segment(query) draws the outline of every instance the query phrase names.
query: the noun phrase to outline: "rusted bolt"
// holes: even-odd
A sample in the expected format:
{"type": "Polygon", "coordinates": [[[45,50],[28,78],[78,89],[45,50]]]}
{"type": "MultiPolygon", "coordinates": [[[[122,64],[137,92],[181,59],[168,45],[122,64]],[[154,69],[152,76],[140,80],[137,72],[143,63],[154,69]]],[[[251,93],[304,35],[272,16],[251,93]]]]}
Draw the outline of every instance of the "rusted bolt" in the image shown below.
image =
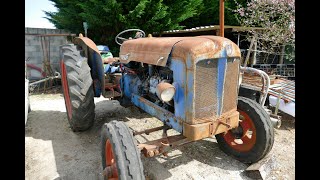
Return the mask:
{"type": "Polygon", "coordinates": [[[153,151],[155,155],[158,155],[159,154],[159,150],[156,149],[153,151]]]}
{"type": "Polygon", "coordinates": [[[224,125],[228,127],[226,128],[228,128],[232,127],[227,123],[220,121],[219,122],[219,123],[224,125]]]}
{"type": "Polygon", "coordinates": [[[164,152],[162,153],[164,156],[168,156],[168,152],[164,152]]]}
{"type": "Polygon", "coordinates": [[[155,153],[151,150],[147,152],[148,157],[153,157],[155,153]]]}

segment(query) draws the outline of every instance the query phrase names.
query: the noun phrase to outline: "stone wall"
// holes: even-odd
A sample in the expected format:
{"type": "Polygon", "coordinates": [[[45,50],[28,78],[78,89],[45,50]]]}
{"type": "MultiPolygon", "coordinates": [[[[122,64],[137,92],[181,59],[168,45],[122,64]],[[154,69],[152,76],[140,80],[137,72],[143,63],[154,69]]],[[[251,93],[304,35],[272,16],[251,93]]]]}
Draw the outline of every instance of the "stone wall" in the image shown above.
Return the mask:
{"type": "MultiPolygon", "coordinates": [[[[25,28],[25,60],[29,59],[26,63],[31,64],[43,69],[44,52],[43,51],[41,44],[41,36],[37,36],[37,35],[42,34],[71,34],[68,31],[59,29],[54,29],[34,28],[25,28]]],[[[53,72],[58,71],[56,72],[60,72],[60,68],[59,61],[60,60],[59,53],[59,46],[65,44],[67,44],[72,43],[67,40],[67,36],[46,36],[47,41],[50,42],[50,61],[51,67],[53,72]]],[[[28,67],[28,73],[27,71],[29,78],[27,79],[37,79],[41,78],[41,74],[34,71],[31,71],[28,67]]]]}

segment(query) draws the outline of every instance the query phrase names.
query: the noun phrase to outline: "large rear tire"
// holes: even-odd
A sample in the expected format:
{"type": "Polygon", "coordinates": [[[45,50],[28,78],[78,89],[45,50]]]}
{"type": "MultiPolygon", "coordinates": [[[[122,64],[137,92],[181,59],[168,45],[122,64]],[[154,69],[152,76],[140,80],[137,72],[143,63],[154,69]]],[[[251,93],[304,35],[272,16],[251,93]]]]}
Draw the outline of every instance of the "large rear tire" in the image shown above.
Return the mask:
{"type": "Polygon", "coordinates": [[[90,72],[90,68],[88,64],[88,61],[84,54],[84,50],[79,46],[72,44],[61,46],[61,55],[62,55],[60,63],[61,71],[61,78],[64,96],[67,113],[68,120],[72,130],[76,132],[77,131],[82,131],[86,130],[92,126],[94,121],[95,115],[94,111],[95,109],[94,98],[93,83],[90,72]]]}
{"type": "Polygon", "coordinates": [[[254,163],[258,161],[264,157],[269,153],[273,146],[274,140],[274,130],[269,116],[262,106],[253,100],[243,97],[238,96],[238,110],[240,114],[240,120],[239,127],[233,129],[228,131],[227,133],[223,133],[216,135],[217,142],[221,150],[227,154],[232,156],[242,162],[247,163],[254,163]]]}
{"type": "Polygon", "coordinates": [[[145,178],[143,171],[143,166],[141,160],[140,154],[141,154],[138,150],[133,134],[125,124],[124,122],[116,121],[112,121],[103,125],[101,133],[101,146],[102,164],[104,172],[104,178],[107,179],[133,180],[144,180],[145,178]]]}

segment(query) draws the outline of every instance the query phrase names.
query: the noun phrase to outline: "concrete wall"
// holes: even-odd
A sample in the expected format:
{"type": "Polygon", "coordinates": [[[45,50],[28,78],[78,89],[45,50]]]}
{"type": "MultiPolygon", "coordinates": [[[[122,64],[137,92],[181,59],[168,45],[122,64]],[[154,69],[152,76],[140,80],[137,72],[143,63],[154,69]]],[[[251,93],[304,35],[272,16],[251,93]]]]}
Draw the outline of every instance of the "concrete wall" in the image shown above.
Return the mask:
{"type": "MultiPolygon", "coordinates": [[[[25,59],[26,60],[27,60],[29,56],[30,59],[26,63],[35,65],[40,68],[43,68],[43,64],[44,56],[43,50],[41,46],[41,36],[31,35],[29,34],[71,34],[68,31],[59,29],[55,29],[33,28],[25,28],[25,59]]],[[[46,39],[48,39],[50,43],[50,61],[51,67],[53,72],[57,71],[60,72],[59,59],[60,61],[59,52],[59,46],[65,44],[72,43],[67,41],[67,37],[65,36],[47,36],[46,39]]],[[[28,70],[28,75],[30,78],[27,79],[39,79],[41,75],[38,73],[28,70]]]]}

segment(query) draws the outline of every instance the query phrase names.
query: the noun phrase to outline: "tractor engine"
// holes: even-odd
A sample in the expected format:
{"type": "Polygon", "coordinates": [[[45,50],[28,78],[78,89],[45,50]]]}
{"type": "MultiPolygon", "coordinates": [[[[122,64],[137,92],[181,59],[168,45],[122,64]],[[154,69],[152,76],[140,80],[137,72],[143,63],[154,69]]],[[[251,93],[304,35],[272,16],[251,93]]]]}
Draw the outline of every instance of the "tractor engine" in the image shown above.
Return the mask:
{"type": "Polygon", "coordinates": [[[130,87],[124,90],[124,94],[129,99],[132,92],[141,96],[145,98],[159,106],[172,112],[174,112],[174,104],[172,99],[175,92],[174,86],[172,85],[173,81],[173,72],[167,67],[163,67],[151,65],[132,62],[124,66],[123,71],[124,71],[122,81],[123,79],[124,86],[121,87],[130,87]]]}

